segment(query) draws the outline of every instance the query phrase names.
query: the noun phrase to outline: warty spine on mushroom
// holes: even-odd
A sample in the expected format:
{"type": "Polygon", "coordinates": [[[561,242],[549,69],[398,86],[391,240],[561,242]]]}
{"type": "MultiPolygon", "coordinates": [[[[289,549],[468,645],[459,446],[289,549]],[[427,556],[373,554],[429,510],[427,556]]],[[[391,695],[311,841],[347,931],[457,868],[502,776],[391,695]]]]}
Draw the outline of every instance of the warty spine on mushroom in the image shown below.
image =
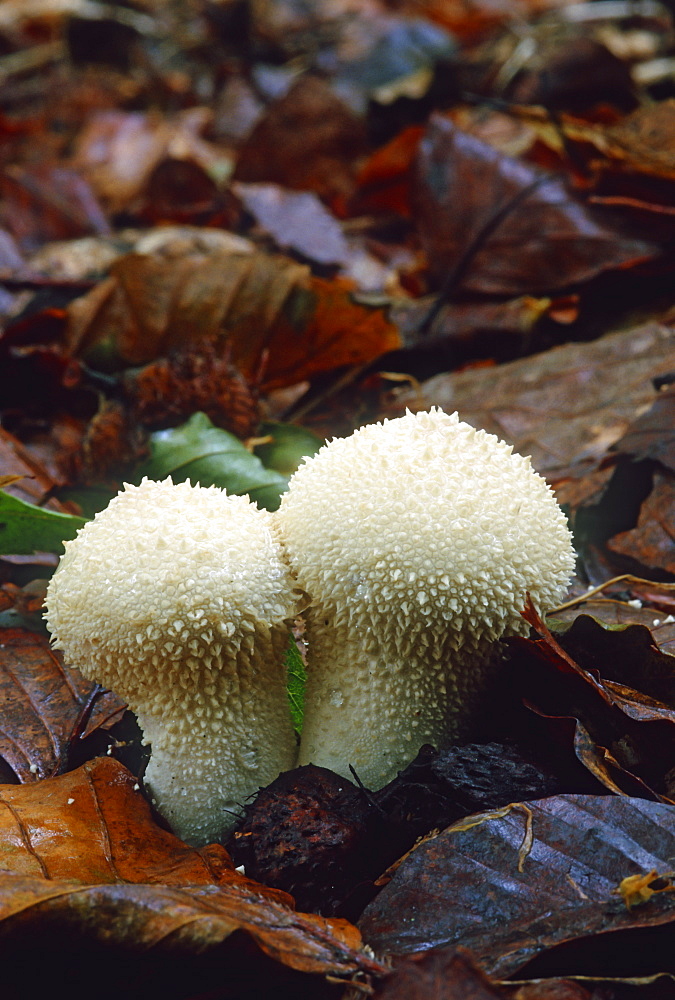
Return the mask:
{"type": "Polygon", "coordinates": [[[542,612],[554,606],[566,589],[575,560],[566,519],[544,479],[534,472],[529,461],[495,436],[436,409],[361,427],[350,437],[331,441],[296,471],[276,515],[286,552],[298,582],[313,598],[308,614],[308,681],[299,762],[322,765],[348,777],[350,764],[367,787],[380,788],[411,760],[424,742],[444,746],[467,729],[500,658],[499,638],[527,631],[521,615],[528,591],[542,612]]]}
{"type": "Polygon", "coordinates": [[[70,542],[46,593],[47,621],[55,646],[63,651],[66,662],[127,700],[153,750],[144,780],[160,812],[184,840],[197,846],[219,838],[233,823],[244,799],[294,765],[297,749],[288,704],[283,656],[288,640],[288,623],[298,611],[298,595],[282,556],[271,515],[250,503],[247,497],[231,496],[219,488],[145,480],[139,486],[129,485],[70,542]]]}

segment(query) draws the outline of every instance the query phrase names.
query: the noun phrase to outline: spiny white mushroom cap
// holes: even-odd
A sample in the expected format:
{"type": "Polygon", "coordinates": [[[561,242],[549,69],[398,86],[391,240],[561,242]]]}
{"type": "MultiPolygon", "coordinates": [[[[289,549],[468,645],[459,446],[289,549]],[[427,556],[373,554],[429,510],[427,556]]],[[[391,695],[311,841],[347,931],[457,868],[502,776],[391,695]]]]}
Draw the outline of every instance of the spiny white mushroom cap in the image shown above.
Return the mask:
{"type": "Polygon", "coordinates": [[[117,692],[137,715],[146,739],[153,745],[145,780],[160,810],[183,839],[197,845],[219,837],[249,795],[294,764],[296,749],[286,693],[283,653],[288,640],[287,620],[297,614],[297,593],[281,554],[270,513],[257,509],[246,497],[230,496],[221,489],[144,480],[140,486],[129,485],[70,542],[47,592],[47,622],[55,644],[84,675],[117,692]]]}
{"type": "Polygon", "coordinates": [[[300,763],[313,762],[348,776],[350,764],[370,788],[381,787],[412,759],[423,742],[444,745],[462,730],[475,708],[495,662],[495,642],[504,635],[527,631],[521,616],[528,590],[539,609],[550,609],[563,595],[575,561],[567,522],[545,481],[532,470],[530,462],[496,437],[437,409],[362,427],[350,437],[331,441],[296,471],[277,515],[282,539],[299,584],[311,595],[308,678],[300,763]]]}

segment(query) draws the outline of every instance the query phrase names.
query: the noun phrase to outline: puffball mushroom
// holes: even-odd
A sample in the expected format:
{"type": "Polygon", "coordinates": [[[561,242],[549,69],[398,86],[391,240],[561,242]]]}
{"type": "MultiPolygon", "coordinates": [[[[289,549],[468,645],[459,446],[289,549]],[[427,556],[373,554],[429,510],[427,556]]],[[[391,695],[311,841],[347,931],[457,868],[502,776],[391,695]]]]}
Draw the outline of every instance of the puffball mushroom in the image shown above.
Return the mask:
{"type": "Polygon", "coordinates": [[[153,749],[144,780],[159,810],[182,839],[198,847],[217,838],[233,824],[245,798],[294,765],[297,749],[288,704],[283,656],[288,640],[287,622],[297,614],[297,593],[281,554],[271,515],[250,503],[247,497],[231,496],[216,487],[205,488],[144,479],[140,486],[129,485],[70,542],[47,591],[47,622],[55,645],[85,676],[115,691],[128,702],[153,749]]]}
{"type": "Polygon", "coordinates": [[[467,729],[500,658],[499,638],[528,630],[520,615],[528,592],[542,612],[556,604],[564,592],[575,563],[570,532],[549,487],[525,459],[496,437],[437,409],[362,427],[348,438],[332,440],[295,472],[276,516],[287,555],[299,584],[312,598],[307,628],[308,678],[299,764],[312,762],[348,777],[350,764],[366,786],[378,790],[412,760],[423,743],[445,746],[467,729]]]}

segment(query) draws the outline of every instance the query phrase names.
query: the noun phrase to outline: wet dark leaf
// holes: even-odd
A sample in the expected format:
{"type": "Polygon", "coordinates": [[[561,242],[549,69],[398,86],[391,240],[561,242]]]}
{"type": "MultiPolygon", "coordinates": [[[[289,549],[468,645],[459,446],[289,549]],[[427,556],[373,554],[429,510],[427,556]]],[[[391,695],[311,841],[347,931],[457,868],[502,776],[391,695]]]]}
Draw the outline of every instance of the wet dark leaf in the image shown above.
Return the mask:
{"type": "Polygon", "coordinates": [[[556,621],[552,631],[567,652],[587,671],[597,671],[602,677],[639,690],[671,707],[675,707],[675,658],[659,648],[651,631],[643,625],[617,623],[616,627],[607,627],[588,614],[577,614],[576,618],[567,626],[560,627],[556,621]]]}
{"type": "MultiPolygon", "coordinates": [[[[648,324],[585,344],[570,344],[489,369],[474,370],[438,376],[423,385],[424,405],[438,405],[450,412],[456,408],[461,418],[514,444],[516,450],[531,456],[535,468],[555,486],[560,502],[578,503],[582,497],[596,493],[612,472],[600,471],[600,484],[585,479],[627,431],[635,419],[658,398],[652,379],[675,370],[675,334],[663,326],[648,324]]],[[[401,399],[406,405],[420,400],[412,391],[401,399]]]]}
{"type": "Polygon", "coordinates": [[[675,808],[638,799],[566,795],[508,807],[497,812],[473,815],[420,844],[401,864],[390,881],[359,921],[365,940],[381,953],[408,954],[458,943],[471,950],[483,967],[493,976],[515,975],[530,959],[559,943],[636,927],[671,925],[675,919],[675,897],[671,892],[652,897],[649,903],[628,911],[616,891],[624,877],[651,871],[669,872],[675,844],[675,808]]]}
{"type": "Polygon", "coordinates": [[[654,256],[655,248],[646,243],[622,237],[600,216],[592,213],[569,194],[561,178],[541,174],[522,161],[507,157],[474,137],[460,131],[448,118],[434,116],[420,145],[416,194],[419,230],[434,278],[441,283],[458,267],[469,247],[494,217],[512,202],[513,206],[494,231],[482,241],[463,276],[463,286],[477,292],[507,295],[543,292],[583,281],[611,268],[626,267],[654,256]]]}
{"type": "Polygon", "coordinates": [[[669,472],[654,474],[653,488],[640,508],[637,527],[611,537],[607,543],[609,549],[614,552],[623,555],[652,570],[662,570],[675,575],[675,477],[669,472]]]}
{"type": "Polygon", "coordinates": [[[652,458],[664,465],[671,471],[675,473],[675,386],[667,384],[661,388],[650,408],[633,422],[619,441],[611,449],[621,454],[630,455],[637,460],[652,458]]]}
{"type": "Polygon", "coordinates": [[[499,1000],[507,995],[500,987],[490,981],[472,960],[471,953],[462,948],[444,948],[411,955],[394,963],[394,974],[378,986],[373,995],[373,1000],[499,1000]]]}

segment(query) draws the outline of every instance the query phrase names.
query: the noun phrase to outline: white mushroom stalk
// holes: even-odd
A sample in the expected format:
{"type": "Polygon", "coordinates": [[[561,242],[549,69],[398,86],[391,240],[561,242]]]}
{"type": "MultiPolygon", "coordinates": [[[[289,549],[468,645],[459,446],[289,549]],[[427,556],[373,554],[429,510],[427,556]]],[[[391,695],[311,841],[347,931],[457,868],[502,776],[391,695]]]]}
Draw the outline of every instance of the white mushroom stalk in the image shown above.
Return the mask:
{"type": "Polygon", "coordinates": [[[532,470],[530,462],[494,436],[436,409],[363,427],[347,439],[334,439],[298,469],[276,515],[287,554],[300,586],[312,596],[308,625],[308,678],[300,762],[322,765],[348,777],[350,764],[367,787],[378,789],[410,762],[424,743],[445,746],[469,726],[500,659],[499,638],[528,630],[520,615],[528,592],[542,613],[554,606],[565,592],[575,560],[566,520],[545,481],[532,470]]]}
{"type": "Polygon", "coordinates": [[[257,509],[246,497],[228,496],[222,489],[144,480],[140,486],[128,486],[71,541],[47,592],[47,622],[56,647],[63,650],[66,661],[128,702],[153,749],[144,780],[161,814],[182,838],[196,847],[218,838],[233,824],[247,797],[294,765],[297,750],[288,704],[283,656],[288,640],[288,622],[297,612],[297,594],[274,533],[271,514],[257,509]]]}

